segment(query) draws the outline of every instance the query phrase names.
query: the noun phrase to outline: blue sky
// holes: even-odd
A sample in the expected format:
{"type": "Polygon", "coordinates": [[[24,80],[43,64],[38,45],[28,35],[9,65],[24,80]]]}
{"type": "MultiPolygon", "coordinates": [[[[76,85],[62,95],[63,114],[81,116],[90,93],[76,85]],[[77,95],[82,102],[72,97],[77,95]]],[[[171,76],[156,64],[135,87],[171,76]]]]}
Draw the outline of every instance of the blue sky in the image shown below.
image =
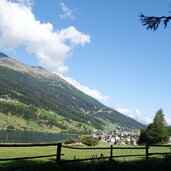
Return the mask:
{"type": "Polygon", "coordinates": [[[159,108],[163,108],[168,123],[171,124],[171,94],[170,90],[171,84],[171,71],[170,67],[171,61],[170,51],[171,29],[171,24],[164,30],[162,24],[157,31],[148,31],[141,24],[139,20],[139,15],[142,11],[146,15],[168,15],[171,9],[169,8],[170,0],[163,2],[159,0],[99,0],[88,0],[84,1],[76,0],[10,0],[1,0],[0,8],[4,7],[0,14],[1,23],[0,26],[0,50],[17,59],[26,64],[33,65],[42,65],[52,72],[56,72],[78,88],[98,99],[106,105],[117,109],[127,115],[144,122],[149,122],[154,117],[155,113],[159,108]],[[6,16],[11,16],[9,22],[5,22],[6,16]]]}

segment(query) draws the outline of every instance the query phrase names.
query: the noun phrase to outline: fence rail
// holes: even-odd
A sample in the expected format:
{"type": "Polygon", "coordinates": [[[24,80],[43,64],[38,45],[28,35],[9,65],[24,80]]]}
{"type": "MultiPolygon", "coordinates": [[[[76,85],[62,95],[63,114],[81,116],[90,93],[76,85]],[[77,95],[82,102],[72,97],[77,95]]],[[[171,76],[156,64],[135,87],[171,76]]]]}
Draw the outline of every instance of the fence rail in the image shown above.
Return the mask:
{"type": "MultiPolygon", "coordinates": [[[[111,147],[94,147],[92,148],[88,147],[90,148],[86,148],[82,147],[84,148],[78,147],[73,147],[64,145],[61,147],[73,149],[86,150],[96,150],[103,149],[104,150],[111,149],[111,147]]],[[[144,147],[114,147],[112,144],[112,149],[146,149],[145,145],[144,147]]]]}
{"type": "Polygon", "coordinates": [[[99,147],[89,148],[73,147],[64,145],[63,146],[61,142],[57,143],[49,143],[31,144],[23,144],[19,143],[15,144],[0,144],[0,148],[3,147],[7,147],[5,148],[12,147],[42,147],[51,146],[55,146],[57,147],[56,152],[56,154],[46,155],[39,156],[21,157],[12,158],[0,159],[0,161],[17,160],[29,159],[42,158],[52,157],[56,157],[56,161],[57,163],[61,162],[61,155],[65,155],[61,153],[62,148],[72,149],[79,150],[109,150],[110,152],[110,156],[106,156],[87,158],[83,159],[69,160],[62,161],[62,162],[66,162],[83,161],[99,159],[107,159],[112,160],[113,158],[130,157],[145,157],[147,161],[149,158],[149,156],[156,155],[171,155],[171,152],[167,152],[163,153],[159,152],[153,153],[149,153],[150,146],[151,147],[166,147],[171,149],[171,145],[150,145],[146,144],[146,146],[136,147],[115,147],[112,145],[109,147],[99,147]],[[124,149],[130,150],[145,150],[144,154],[140,154],[130,155],[129,154],[125,155],[113,155],[113,151],[117,149],[119,149],[126,150],[124,149]]]}
{"type": "Polygon", "coordinates": [[[0,161],[6,161],[19,160],[32,159],[38,158],[42,158],[55,157],[56,155],[55,153],[54,155],[50,155],[36,156],[26,157],[22,157],[12,158],[0,159],[0,161]]]}
{"type": "Polygon", "coordinates": [[[62,155],[64,154],[61,154],[61,150],[62,144],[61,142],[59,143],[43,143],[35,144],[37,143],[33,144],[29,143],[25,144],[19,144],[21,143],[13,144],[0,144],[0,147],[38,147],[57,146],[57,149],[56,154],[48,155],[36,156],[24,157],[8,158],[4,159],[0,159],[0,161],[18,160],[30,159],[41,158],[55,157],[54,156],[56,157],[56,162],[60,162],[61,155],[62,155]]]}
{"type": "Polygon", "coordinates": [[[61,144],[61,142],[59,143],[23,143],[9,144],[2,144],[4,143],[0,144],[0,147],[34,147],[49,146],[59,146],[57,145],[61,144]]]}

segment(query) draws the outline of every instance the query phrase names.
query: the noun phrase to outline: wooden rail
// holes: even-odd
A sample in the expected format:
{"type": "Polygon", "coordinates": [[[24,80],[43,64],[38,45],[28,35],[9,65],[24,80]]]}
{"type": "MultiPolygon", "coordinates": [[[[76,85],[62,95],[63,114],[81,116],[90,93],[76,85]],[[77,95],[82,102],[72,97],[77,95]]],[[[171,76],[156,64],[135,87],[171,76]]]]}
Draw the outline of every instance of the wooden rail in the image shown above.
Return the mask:
{"type": "Polygon", "coordinates": [[[82,159],[70,160],[62,161],[63,162],[68,162],[81,161],[94,160],[99,159],[97,160],[104,159],[108,159],[111,161],[114,159],[112,158],[130,157],[145,157],[147,161],[149,158],[149,156],[156,155],[171,155],[171,151],[170,153],[159,153],[161,152],[153,153],[149,153],[149,148],[152,147],[170,147],[171,149],[171,145],[150,145],[146,144],[146,146],[136,147],[115,147],[112,145],[109,147],[102,147],[86,148],[88,147],[83,148],[77,147],[73,147],[64,145],[63,146],[61,142],[57,143],[51,143],[29,144],[23,144],[19,143],[15,144],[0,144],[0,148],[3,147],[24,147],[40,147],[51,146],[55,146],[57,147],[56,152],[56,154],[46,155],[39,156],[21,157],[14,158],[0,159],[0,161],[17,160],[29,159],[42,158],[52,157],[56,157],[56,161],[57,163],[61,162],[61,155],[63,155],[61,152],[62,148],[65,148],[79,150],[109,150],[110,152],[110,156],[105,156],[88,158],[82,159]],[[119,149],[126,150],[124,149],[131,150],[140,150],[144,149],[145,150],[144,154],[142,154],[136,155],[138,154],[132,155],[113,155],[113,150],[116,150],[119,149]]]}
{"type": "Polygon", "coordinates": [[[9,144],[0,144],[0,147],[34,147],[49,146],[59,146],[57,145],[61,144],[61,142],[59,143],[23,143],[9,144]]]}
{"type": "MultiPolygon", "coordinates": [[[[166,148],[170,147],[171,149],[171,145],[150,145],[146,144],[145,146],[139,147],[113,147],[113,145],[112,145],[109,147],[102,147],[88,148],[84,148],[76,147],[66,146],[64,145],[61,147],[65,148],[79,150],[100,150],[98,149],[106,150],[110,150],[110,156],[106,157],[102,157],[90,158],[82,159],[78,159],[75,161],[82,161],[98,159],[108,159],[112,160],[113,158],[130,157],[145,157],[147,161],[149,158],[149,156],[156,155],[171,155],[171,151],[170,153],[149,153],[150,146],[151,147],[168,147],[166,148]],[[114,149],[120,149],[125,150],[123,149],[132,150],[130,149],[135,150],[140,150],[144,149],[145,151],[144,156],[143,154],[127,155],[120,155],[116,156],[116,154],[114,157],[113,152],[114,149]]],[[[64,161],[67,162],[74,161],[74,160],[70,160],[68,161],[64,161]]]]}
{"type": "MultiPolygon", "coordinates": [[[[73,149],[84,150],[101,150],[99,149],[104,150],[111,149],[111,147],[92,147],[94,148],[90,147],[86,148],[82,147],[84,148],[78,147],[73,147],[64,145],[61,147],[73,149]]],[[[114,149],[146,149],[145,145],[144,147],[115,147],[112,145],[111,144],[113,150],[114,149]]]]}
{"type": "Polygon", "coordinates": [[[61,147],[65,148],[79,150],[110,150],[110,156],[106,157],[99,157],[91,158],[81,159],[65,161],[65,162],[80,161],[92,160],[99,159],[109,159],[111,162],[113,159],[114,158],[129,157],[144,157],[145,155],[146,154],[142,155],[141,154],[139,155],[123,155],[113,156],[113,150],[116,149],[127,149],[132,150],[130,149],[138,150],[143,149],[147,150],[146,149],[145,145],[144,147],[115,147],[112,145],[109,147],[101,147],[87,148],[73,147],[64,145],[61,147]]]}
{"type": "Polygon", "coordinates": [[[16,143],[18,144],[0,144],[0,147],[16,147],[14,148],[19,147],[38,147],[53,146],[57,146],[57,150],[56,154],[48,155],[36,156],[24,157],[8,158],[4,159],[0,159],[0,161],[18,160],[30,159],[41,158],[54,157],[55,155],[56,159],[56,162],[60,162],[61,155],[64,155],[60,153],[62,152],[61,151],[62,143],[61,142],[59,143],[47,143],[33,144],[29,143],[25,144],[16,143]]]}

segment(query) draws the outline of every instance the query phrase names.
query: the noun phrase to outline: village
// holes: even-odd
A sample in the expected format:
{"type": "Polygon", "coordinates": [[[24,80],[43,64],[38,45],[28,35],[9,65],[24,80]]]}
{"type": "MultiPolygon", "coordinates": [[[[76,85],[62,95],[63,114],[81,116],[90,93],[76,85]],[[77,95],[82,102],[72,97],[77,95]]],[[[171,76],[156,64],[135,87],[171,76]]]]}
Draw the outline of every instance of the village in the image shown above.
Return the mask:
{"type": "Polygon", "coordinates": [[[94,131],[92,134],[93,138],[94,138],[103,142],[110,143],[112,145],[136,145],[138,144],[138,140],[140,135],[140,131],[138,130],[131,130],[123,129],[125,130],[120,130],[110,131],[106,130],[102,131],[94,131]]]}

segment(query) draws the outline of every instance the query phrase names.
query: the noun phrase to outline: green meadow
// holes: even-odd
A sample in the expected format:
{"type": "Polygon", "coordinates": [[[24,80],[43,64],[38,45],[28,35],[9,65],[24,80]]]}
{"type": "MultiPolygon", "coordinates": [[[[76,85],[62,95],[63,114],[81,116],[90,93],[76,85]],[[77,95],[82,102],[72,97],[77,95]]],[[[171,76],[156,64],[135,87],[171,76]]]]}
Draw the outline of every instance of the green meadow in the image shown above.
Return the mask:
{"type": "MultiPolygon", "coordinates": [[[[10,158],[21,157],[38,156],[56,154],[57,147],[54,146],[50,147],[52,146],[48,147],[0,147],[0,159],[10,158]]],[[[94,149],[86,150],[70,149],[62,147],[62,152],[60,153],[64,154],[61,157],[62,160],[74,160],[87,158],[91,158],[103,156],[103,157],[110,156],[110,151],[109,149],[105,150],[101,149],[94,149]]],[[[41,165],[45,165],[50,162],[55,163],[55,157],[50,157],[52,158],[31,159],[27,160],[13,161],[1,161],[0,164],[0,169],[3,170],[13,167],[31,167],[41,165]]],[[[144,155],[144,157],[125,157],[115,158],[113,159],[117,162],[125,162],[144,161],[145,163],[145,149],[114,149],[113,152],[113,156],[128,155],[144,155]]],[[[150,153],[156,153],[158,152],[167,153],[171,152],[171,148],[167,147],[150,147],[149,152],[150,153]]],[[[163,159],[167,158],[163,155],[155,155],[157,156],[153,156],[149,157],[149,161],[155,158],[156,159],[163,159]]],[[[110,144],[103,143],[99,143],[98,147],[110,147],[110,144]]],[[[113,146],[116,147],[134,147],[132,146],[113,146]]],[[[100,162],[104,162],[106,161],[102,159],[96,161],[100,162]]],[[[93,161],[89,161],[89,163],[91,162],[93,161]]],[[[143,146],[138,146],[141,147],[143,146]]]]}

